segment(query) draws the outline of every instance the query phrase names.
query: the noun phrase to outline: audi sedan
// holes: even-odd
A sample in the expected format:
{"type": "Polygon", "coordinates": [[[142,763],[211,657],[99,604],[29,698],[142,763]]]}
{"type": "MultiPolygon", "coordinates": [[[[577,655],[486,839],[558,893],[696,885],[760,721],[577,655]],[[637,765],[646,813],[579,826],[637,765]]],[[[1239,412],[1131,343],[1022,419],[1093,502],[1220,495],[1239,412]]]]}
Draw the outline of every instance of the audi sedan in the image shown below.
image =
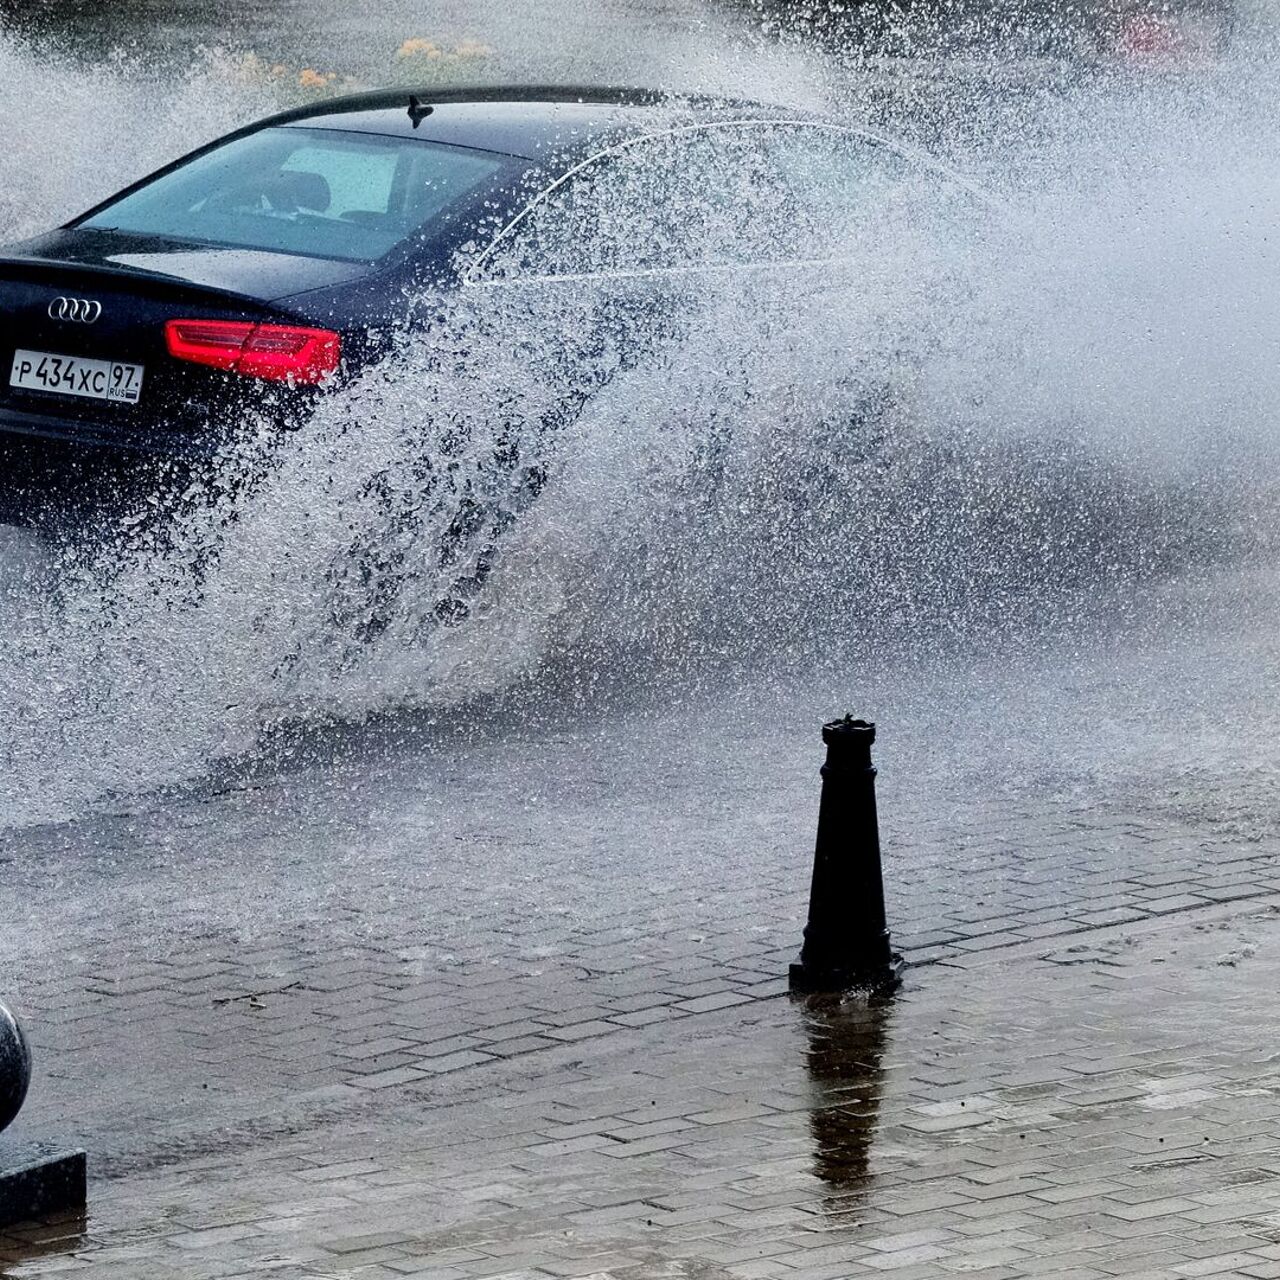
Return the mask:
{"type": "Polygon", "coordinates": [[[282,428],[297,424],[316,400],[389,352],[422,312],[421,299],[471,288],[592,281],[689,279],[691,273],[792,265],[825,278],[831,228],[864,221],[873,203],[885,209],[917,186],[973,196],[964,181],[924,154],[865,128],[770,107],[631,92],[530,89],[436,93],[430,100],[396,92],[359,95],[282,113],[199,149],[43,236],[0,250],[0,440],[25,438],[37,463],[59,446],[65,455],[212,456],[248,410],[282,428]]]}

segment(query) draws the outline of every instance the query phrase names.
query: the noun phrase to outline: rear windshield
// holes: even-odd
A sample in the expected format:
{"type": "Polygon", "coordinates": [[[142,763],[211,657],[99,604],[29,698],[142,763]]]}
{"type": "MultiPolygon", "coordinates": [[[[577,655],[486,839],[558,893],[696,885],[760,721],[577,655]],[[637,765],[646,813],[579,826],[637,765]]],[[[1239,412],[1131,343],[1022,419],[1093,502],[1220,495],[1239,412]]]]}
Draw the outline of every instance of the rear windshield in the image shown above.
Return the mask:
{"type": "Polygon", "coordinates": [[[295,127],[265,129],[217,147],[105,206],[77,225],[215,244],[363,262],[378,260],[492,179],[508,162],[504,156],[415,140],[295,127]]]}

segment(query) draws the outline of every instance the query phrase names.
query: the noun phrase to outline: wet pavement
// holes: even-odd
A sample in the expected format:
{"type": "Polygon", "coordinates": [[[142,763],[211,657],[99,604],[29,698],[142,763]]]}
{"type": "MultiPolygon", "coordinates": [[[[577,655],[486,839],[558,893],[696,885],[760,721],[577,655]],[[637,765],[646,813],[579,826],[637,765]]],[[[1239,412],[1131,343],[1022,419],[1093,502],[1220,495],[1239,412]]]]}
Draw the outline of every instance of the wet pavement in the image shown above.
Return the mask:
{"type": "Polygon", "coordinates": [[[846,687],[715,702],[563,724],[438,725],[380,755],[367,739],[273,772],[244,773],[68,824],[5,834],[4,913],[25,923],[0,944],[37,1053],[38,1083],[14,1136],[82,1141],[92,1153],[90,1218],[8,1237],[8,1273],[153,1276],[724,1277],[971,1274],[981,1276],[1280,1275],[1274,996],[1280,913],[1273,750],[1264,710],[1271,651],[1266,566],[1169,586],[1123,644],[1073,638],[1080,664],[974,655],[941,685],[846,687]],[[818,698],[852,697],[878,715],[890,923],[914,967],[898,1000],[877,1009],[793,1005],[783,980],[803,923],[816,798],[818,698]],[[1193,598],[1200,628],[1167,624],[1193,598]]]}
{"type": "MultiPolygon", "coordinates": [[[[1275,964],[1280,957],[1280,881],[1257,903],[1207,905],[1152,921],[1098,928],[1085,941],[1033,941],[914,969],[899,997],[880,1006],[790,1001],[766,975],[784,956],[746,946],[729,971],[678,963],[656,985],[637,974],[546,977],[541,1007],[482,963],[462,966],[449,984],[407,959],[398,975],[356,964],[329,963],[330,1018],[306,1013],[323,980],[224,1001],[186,1001],[188,1026],[222,1020],[221,1035],[192,1057],[252,1074],[267,1059],[291,1059],[301,1087],[328,1053],[411,1053],[411,1062],[311,1092],[312,1117],[230,1119],[96,1180],[90,1219],[10,1233],[0,1255],[14,1277],[80,1271],[88,1275],[499,1278],[801,1277],[808,1280],[890,1272],[902,1277],[1272,1276],[1280,1273],[1280,1173],[1275,1160],[1278,1085],[1273,1037],[1275,964]],[[422,1041],[424,1020],[439,1035],[468,1007],[490,1007],[493,990],[511,991],[506,1036],[541,1036],[545,1047],[525,1050],[481,1040],[422,1041]]],[[[138,1036],[167,1031],[186,985],[168,977],[149,1001],[145,975],[109,999],[138,1036]]],[[[169,1085],[184,1072],[167,1054],[169,1085]]]]}
{"type": "MultiPolygon", "coordinates": [[[[126,0],[105,6],[73,0],[0,0],[0,29],[60,57],[97,62],[119,56],[142,58],[154,68],[187,62],[201,48],[250,53],[286,63],[294,72],[308,65],[379,83],[398,71],[394,53],[406,39],[431,39],[448,51],[464,41],[484,42],[490,53],[471,60],[445,59],[450,83],[505,82],[539,76],[566,83],[601,77],[627,83],[725,52],[723,43],[733,30],[750,30],[732,4],[719,6],[712,0],[601,0],[578,10],[569,24],[555,9],[532,0],[498,5],[490,0],[451,0],[425,8],[411,0],[380,0],[357,8],[330,0],[240,0],[228,9],[192,0],[126,0]]],[[[441,68],[422,65],[423,83],[437,83],[441,68]]]]}

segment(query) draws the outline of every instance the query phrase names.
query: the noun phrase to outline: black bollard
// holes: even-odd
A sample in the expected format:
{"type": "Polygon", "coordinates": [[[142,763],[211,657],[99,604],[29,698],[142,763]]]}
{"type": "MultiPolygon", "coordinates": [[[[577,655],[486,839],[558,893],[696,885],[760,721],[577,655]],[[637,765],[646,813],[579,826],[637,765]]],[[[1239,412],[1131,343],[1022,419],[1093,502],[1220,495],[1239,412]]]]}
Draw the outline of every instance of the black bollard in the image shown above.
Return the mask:
{"type": "Polygon", "coordinates": [[[799,960],[790,967],[790,989],[800,992],[882,989],[898,984],[902,967],[901,959],[893,953],[886,919],[875,791],[876,770],[871,762],[871,747],[875,739],[875,725],[847,716],[822,728],[828,756],[821,770],[822,787],[808,921],[799,960]]]}
{"type": "MultiPolygon", "coordinates": [[[[45,1141],[13,1142],[6,1138],[0,1142],[0,1229],[54,1214],[83,1209],[86,1203],[87,1181],[86,1156],[83,1150],[61,1150],[45,1141]]],[[[31,1053],[17,1018],[0,1003],[0,1134],[14,1122],[25,1100],[31,1077],[31,1053]]]]}
{"type": "Polygon", "coordinates": [[[18,1021],[4,1005],[0,1003],[0,1133],[8,1128],[16,1118],[25,1100],[31,1078],[31,1059],[30,1050],[18,1021]]]}

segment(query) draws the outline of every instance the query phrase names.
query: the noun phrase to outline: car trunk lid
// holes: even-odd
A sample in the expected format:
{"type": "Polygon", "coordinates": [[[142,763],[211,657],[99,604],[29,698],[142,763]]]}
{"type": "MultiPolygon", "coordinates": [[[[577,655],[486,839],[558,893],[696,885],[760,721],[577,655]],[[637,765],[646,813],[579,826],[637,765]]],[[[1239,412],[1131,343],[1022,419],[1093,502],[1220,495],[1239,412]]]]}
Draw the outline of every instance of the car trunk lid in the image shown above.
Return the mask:
{"type": "Polygon", "coordinates": [[[62,435],[69,421],[84,438],[168,448],[175,437],[209,431],[209,410],[252,400],[242,378],[172,359],[166,346],[165,325],[171,318],[270,321],[292,318],[288,307],[271,305],[275,299],[338,283],[360,270],[358,265],[267,253],[142,242],[110,233],[69,231],[41,238],[0,256],[0,414],[11,429],[62,435]],[[111,398],[94,393],[117,378],[126,384],[126,397],[111,398]],[[44,365],[43,380],[36,376],[40,358],[51,356],[69,363],[44,365]],[[127,398],[127,381],[141,378],[137,398],[127,398]]]}

